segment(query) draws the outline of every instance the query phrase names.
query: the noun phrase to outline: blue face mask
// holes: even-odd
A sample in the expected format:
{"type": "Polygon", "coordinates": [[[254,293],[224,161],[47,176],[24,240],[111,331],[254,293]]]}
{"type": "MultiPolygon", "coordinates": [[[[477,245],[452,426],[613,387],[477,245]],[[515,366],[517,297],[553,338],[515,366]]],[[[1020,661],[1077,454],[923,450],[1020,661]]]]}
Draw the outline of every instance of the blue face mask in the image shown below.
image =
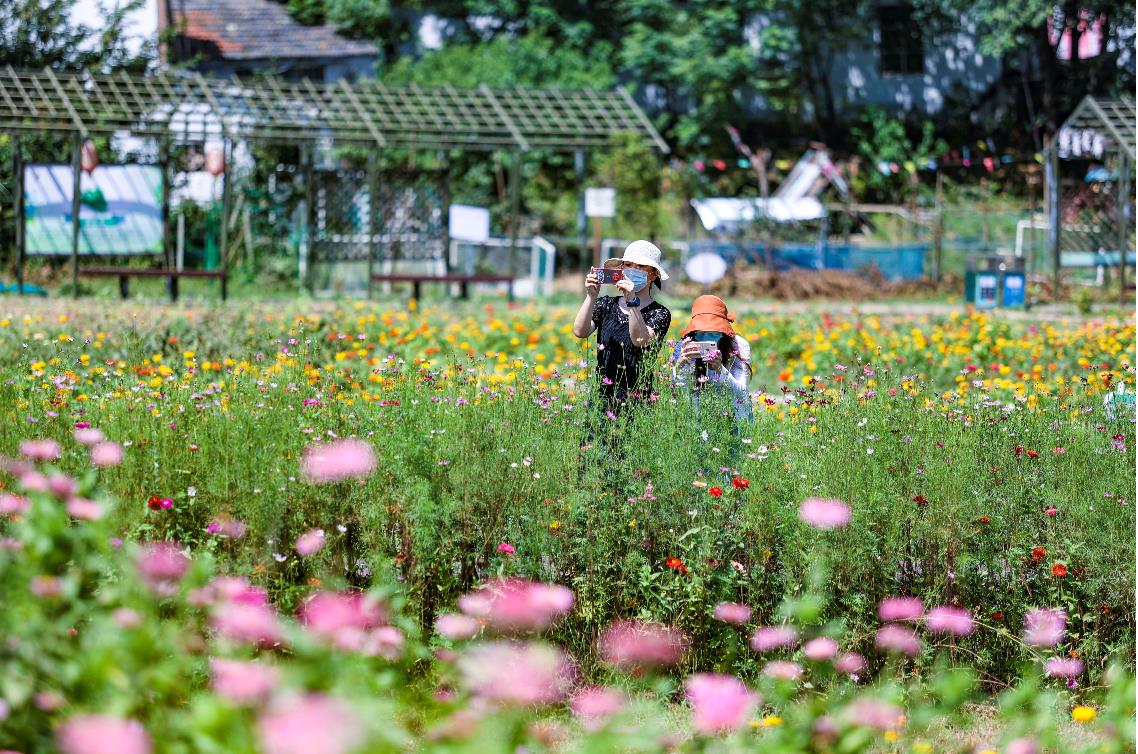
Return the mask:
{"type": "Polygon", "coordinates": [[[623,277],[633,283],[633,291],[640,291],[648,282],[648,273],[632,267],[623,269],[623,277]]]}

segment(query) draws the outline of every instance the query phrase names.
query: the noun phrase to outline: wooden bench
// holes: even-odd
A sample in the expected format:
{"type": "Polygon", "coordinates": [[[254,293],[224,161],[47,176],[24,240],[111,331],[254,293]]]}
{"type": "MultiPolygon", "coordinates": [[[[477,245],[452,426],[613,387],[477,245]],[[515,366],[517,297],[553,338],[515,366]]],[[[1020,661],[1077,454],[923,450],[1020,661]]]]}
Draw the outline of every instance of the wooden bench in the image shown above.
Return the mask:
{"type": "Polygon", "coordinates": [[[376,273],[371,275],[371,282],[411,282],[413,287],[413,295],[416,300],[421,299],[421,284],[425,282],[430,283],[459,283],[461,288],[461,298],[468,299],[468,284],[473,283],[505,283],[510,286],[509,294],[512,299],[512,276],[489,274],[449,274],[441,275],[398,273],[376,273]]]}
{"type": "Polygon", "coordinates": [[[94,277],[119,277],[120,296],[125,300],[129,295],[129,278],[134,277],[161,277],[168,278],[169,291],[171,300],[176,301],[178,297],[178,279],[183,278],[214,279],[220,280],[221,288],[221,297],[224,302],[227,298],[227,292],[228,272],[220,270],[182,270],[135,268],[97,267],[85,267],[79,266],[78,271],[79,276],[94,277]]]}

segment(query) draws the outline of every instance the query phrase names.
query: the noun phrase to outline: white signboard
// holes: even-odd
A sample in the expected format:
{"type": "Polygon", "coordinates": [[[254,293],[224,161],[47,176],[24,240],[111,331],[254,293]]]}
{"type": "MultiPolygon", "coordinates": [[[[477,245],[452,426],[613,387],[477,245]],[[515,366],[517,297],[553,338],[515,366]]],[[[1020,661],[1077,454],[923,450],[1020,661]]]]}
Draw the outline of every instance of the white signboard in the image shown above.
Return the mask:
{"type": "Polygon", "coordinates": [[[727,270],[727,263],[720,255],[708,252],[703,252],[691,257],[684,266],[689,279],[703,285],[708,285],[722,278],[727,270]]]}
{"type": "Polygon", "coordinates": [[[612,188],[588,188],[585,193],[585,214],[589,217],[610,218],[615,217],[615,208],[616,190],[612,188]]]}
{"type": "Polygon", "coordinates": [[[449,208],[449,232],[451,239],[475,243],[484,243],[490,238],[490,214],[488,209],[474,206],[452,204],[449,208]]]}

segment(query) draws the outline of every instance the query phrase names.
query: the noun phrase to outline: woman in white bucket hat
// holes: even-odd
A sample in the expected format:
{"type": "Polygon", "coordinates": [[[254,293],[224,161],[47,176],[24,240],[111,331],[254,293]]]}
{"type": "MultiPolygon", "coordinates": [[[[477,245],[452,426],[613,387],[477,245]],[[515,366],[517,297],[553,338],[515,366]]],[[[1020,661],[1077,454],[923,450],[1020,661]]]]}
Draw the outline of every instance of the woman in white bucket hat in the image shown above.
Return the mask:
{"type": "Polygon", "coordinates": [[[607,260],[603,266],[621,268],[625,276],[614,285],[621,295],[598,297],[601,284],[598,273],[591,270],[585,281],[586,296],[574,320],[572,333],[582,340],[597,331],[597,372],[601,400],[599,408],[614,415],[630,400],[649,398],[652,390],[652,374],[651,363],[668,332],[671,320],[671,311],[652,297],[652,288],[669,278],[660,262],[662,254],[659,248],[646,240],[637,240],[629,245],[621,258],[607,260]]]}

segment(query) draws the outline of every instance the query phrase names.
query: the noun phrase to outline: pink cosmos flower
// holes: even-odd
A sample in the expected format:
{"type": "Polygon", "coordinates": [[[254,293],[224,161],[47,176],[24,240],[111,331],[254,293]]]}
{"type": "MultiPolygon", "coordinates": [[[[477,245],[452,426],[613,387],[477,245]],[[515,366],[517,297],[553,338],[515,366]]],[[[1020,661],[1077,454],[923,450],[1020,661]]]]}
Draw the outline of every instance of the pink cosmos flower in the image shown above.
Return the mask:
{"type": "Polygon", "coordinates": [[[798,632],[794,627],[786,625],[768,627],[761,627],[756,630],[751,640],[751,647],[757,652],[766,652],[776,649],[794,647],[798,640],[798,632]]]}
{"type": "Polygon", "coordinates": [[[226,517],[221,517],[210,522],[206,529],[208,533],[235,540],[240,539],[245,535],[247,528],[244,522],[234,518],[226,517]]]}
{"type": "Polygon", "coordinates": [[[53,440],[47,439],[40,439],[38,440],[28,440],[20,442],[20,453],[29,460],[34,461],[48,461],[57,459],[61,457],[62,450],[59,444],[53,440]]]}
{"type": "Polygon", "coordinates": [[[1026,643],[1032,646],[1046,647],[1058,644],[1064,637],[1066,622],[1066,613],[1060,609],[1035,609],[1028,612],[1025,616],[1025,629],[1024,636],[1026,643]]]}
{"type": "Polygon", "coordinates": [[[263,663],[216,658],[211,658],[209,662],[212,676],[212,689],[219,696],[238,705],[253,705],[262,703],[266,700],[279,681],[279,669],[263,663]]]}
{"type": "Polygon", "coordinates": [[[845,714],[849,723],[887,730],[896,729],[903,723],[904,711],[896,705],[869,698],[862,697],[851,702],[845,709],[845,714]]]}
{"type": "Polygon", "coordinates": [[[54,472],[48,476],[48,488],[51,493],[61,500],[71,497],[78,489],[78,483],[70,477],[62,473],[54,472]]]}
{"type": "Polygon", "coordinates": [[[325,532],[321,529],[313,528],[300,535],[296,541],[296,550],[303,558],[314,554],[322,549],[325,544],[325,532]]]}
{"type": "Polygon", "coordinates": [[[854,674],[862,672],[866,666],[864,658],[858,653],[849,652],[838,656],[834,661],[834,668],[836,672],[844,674],[854,674]]]}
{"type": "Polygon", "coordinates": [[[905,654],[912,656],[919,654],[921,646],[918,638],[912,630],[895,624],[888,624],[878,629],[875,642],[876,648],[891,652],[905,654]]]}
{"type": "Polygon", "coordinates": [[[713,615],[715,619],[734,625],[739,626],[745,625],[750,619],[751,613],[751,609],[748,605],[736,603],[722,602],[714,608],[713,615]]]}
{"type": "Polygon", "coordinates": [[[831,659],[837,652],[838,646],[836,641],[828,637],[818,637],[806,643],[803,648],[803,652],[806,657],[815,661],[822,661],[831,659]]]}
{"type": "Polygon", "coordinates": [[[762,673],[770,677],[789,680],[796,680],[801,677],[803,670],[802,666],[797,663],[788,661],[776,660],[765,663],[762,673]]]}
{"type": "Polygon", "coordinates": [[[105,437],[104,433],[99,429],[87,427],[81,427],[75,429],[72,434],[73,438],[79,443],[88,447],[92,447],[103,441],[105,437]]]}
{"type": "Polygon", "coordinates": [[[92,447],[90,453],[90,458],[92,465],[101,468],[116,466],[122,463],[124,455],[123,447],[118,444],[113,442],[100,442],[92,447]]]}
{"type": "Polygon", "coordinates": [[[76,519],[93,521],[102,517],[104,513],[103,507],[99,502],[81,498],[71,498],[66,504],[66,508],[69,515],[76,519]]]}
{"type": "Polygon", "coordinates": [[[142,619],[141,615],[132,609],[123,607],[117,609],[112,613],[111,618],[112,622],[119,628],[125,630],[132,630],[139,627],[142,623],[142,619]]]}
{"type": "Polygon", "coordinates": [[[369,657],[381,657],[390,661],[395,661],[402,657],[405,643],[405,637],[399,629],[393,626],[380,626],[366,634],[358,651],[363,655],[369,657]]]}
{"type": "Polygon", "coordinates": [[[309,633],[347,651],[359,651],[363,649],[368,637],[368,632],[387,623],[387,614],[384,605],[375,597],[359,592],[342,592],[322,591],[307,599],[300,607],[299,619],[309,633]]]}
{"type": "Polygon", "coordinates": [[[342,439],[326,445],[313,446],[306,449],[302,461],[302,472],[309,481],[315,483],[329,483],[354,478],[364,478],[371,474],[376,465],[376,457],[370,444],[357,439],[342,439]]]}
{"type": "Polygon", "coordinates": [[[210,583],[209,588],[216,600],[222,602],[228,602],[263,606],[268,605],[268,599],[267,592],[261,587],[252,585],[243,577],[222,576],[214,578],[210,583]]]}
{"type": "Polygon", "coordinates": [[[735,676],[722,674],[703,673],[690,676],[685,681],[686,695],[692,706],[693,724],[698,732],[709,735],[737,730],[748,724],[751,713],[759,701],[759,697],[735,676]]]}
{"type": "Polygon", "coordinates": [[[211,624],[222,638],[238,643],[262,646],[272,646],[281,642],[281,630],[277,613],[272,606],[265,604],[253,604],[242,602],[225,602],[216,607],[211,618],[211,624]]]}
{"type": "Polygon", "coordinates": [[[798,513],[801,519],[810,526],[822,530],[829,530],[843,527],[847,525],[851,516],[849,506],[840,500],[815,498],[808,498],[801,503],[798,513]]]}
{"type": "Polygon", "coordinates": [[[62,583],[57,577],[46,575],[37,575],[30,580],[29,588],[33,595],[42,598],[54,598],[62,595],[62,583]]]}
{"type": "Polygon", "coordinates": [[[347,754],[361,747],[366,739],[366,732],[356,712],[346,702],[326,695],[315,693],[283,700],[261,714],[257,720],[258,736],[263,754],[347,754]]]}
{"type": "Polygon", "coordinates": [[[688,639],[681,631],[658,623],[625,620],[612,623],[604,630],[598,640],[599,654],[605,662],[625,670],[669,666],[677,663],[688,647],[688,639]]]}
{"type": "Polygon", "coordinates": [[[172,542],[154,542],[144,546],[136,561],[136,566],[145,585],[155,594],[161,596],[172,596],[177,590],[178,586],[190,564],[190,560],[182,551],[180,546],[172,542]]]}
{"type": "Polygon", "coordinates": [[[1054,677],[1070,678],[1079,676],[1083,670],[1083,664],[1079,659],[1055,657],[1049,659],[1046,663],[1045,667],[1047,676],[1054,677]]]}
{"type": "Polygon", "coordinates": [[[934,633],[964,636],[971,634],[974,628],[974,622],[969,611],[949,606],[938,606],[929,610],[925,617],[927,629],[934,633]]]}
{"type": "Polygon", "coordinates": [[[570,702],[570,708],[585,729],[590,732],[594,732],[603,728],[609,718],[623,710],[627,703],[627,697],[622,691],[609,687],[598,687],[594,686],[583,689],[575,694],[570,702]]]}
{"type": "Polygon", "coordinates": [[[23,514],[27,510],[29,505],[27,499],[18,495],[6,492],[0,492],[0,515],[8,516],[23,514]]]}
{"type": "Polygon", "coordinates": [[[473,638],[481,631],[481,625],[476,619],[469,616],[457,613],[446,613],[436,618],[435,629],[441,636],[455,641],[473,638]]]}
{"type": "Polygon", "coordinates": [[[22,473],[19,477],[19,484],[26,492],[50,492],[50,485],[47,476],[35,470],[29,470],[22,473]]]}
{"type": "Polygon", "coordinates": [[[1039,749],[1038,745],[1034,739],[1029,737],[1020,737],[1008,743],[1006,750],[1006,754],[1039,754],[1039,749]]]}
{"type": "Polygon", "coordinates": [[[924,612],[923,602],[919,598],[905,597],[893,597],[884,599],[879,605],[878,614],[881,620],[886,622],[903,621],[916,622],[921,618],[924,612]]]}
{"type": "Polygon", "coordinates": [[[516,548],[512,545],[504,541],[499,543],[497,547],[498,552],[509,555],[515,554],[516,548]]]}
{"type": "Polygon", "coordinates": [[[573,680],[573,670],[567,656],[560,650],[545,644],[508,641],[492,641],[472,645],[457,661],[464,686],[473,694],[486,700],[509,705],[529,706],[555,703],[563,698],[571,687],[573,680]]]}
{"type": "Polygon", "coordinates": [[[62,754],[150,754],[152,747],[151,739],[142,724],[136,720],[97,715],[81,715],[68,719],[56,732],[55,741],[62,754]]]}
{"type": "Polygon", "coordinates": [[[462,612],[483,621],[494,630],[506,632],[542,631],[569,612],[574,602],[573,592],[563,585],[541,583],[513,578],[508,578],[490,582],[481,588],[460,597],[458,605],[462,612]]]}

